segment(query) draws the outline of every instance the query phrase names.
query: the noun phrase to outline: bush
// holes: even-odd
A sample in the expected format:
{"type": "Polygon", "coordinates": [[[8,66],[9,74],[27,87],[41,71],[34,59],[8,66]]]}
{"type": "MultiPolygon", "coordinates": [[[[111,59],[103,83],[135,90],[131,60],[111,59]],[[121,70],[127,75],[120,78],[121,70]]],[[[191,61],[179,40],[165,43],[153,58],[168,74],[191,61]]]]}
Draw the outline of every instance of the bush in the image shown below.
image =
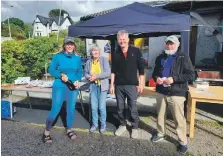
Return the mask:
{"type": "Polygon", "coordinates": [[[21,61],[19,60],[23,60],[23,56],[22,53],[24,49],[24,46],[23,41],[18,41],[13,40],[9,41],[4,41],[2,44],[2,57],[1,62],[2,60],[1,71],[1,78],[2,82],[11,82],[19,76],[25,76],[25,71],[27,67],[23,66],[21,61]]]}
{"type": "Polygon", "coordinates": [[[27,39],[23,36],[20,35],[15,38],[18,40],[22,40],[27,39]]]}
{"type": "MultiPolygon", "coordinates": [[[[3,83],[12,83],[18,77],[30,76],[32,80],[33,79],[38,79],[42,78],[45,72],[45,64],[51,61],[52,57],[53,54],[61,50],[64,38],[59,38],[59,40],[57,43],[57,39],[54,35],[54,37],[39,37],[34,39],[26,40],[14,40],[4,41],[1,45],[2,49],[1,70],[1,75],[2,73],[1,79],[3,83]]],[[[78,54],[82,56],[86,53],[85,52],[84,42],[77,38],[74,39],[77,45],[78,54]]]]}
{"type": "Polygon", "coordinates": [[[63,39],[61,38],[60,38],[58,43],[56,39],[56,38],[39,37],[34,39],[17,41],[16,40],[4,41],[1,46],[2,46],[2,66],[1,70],[2,76],[1,78],[2,82],[6,82],[9,83],[14,82],[14,80],[18,77],[25,76],[29,76],[33,79],[40,79],[43,75],[45,72],[44,68],[45,64],[51,60],[51,55],[59,50],[62,44],[63,39]]]}

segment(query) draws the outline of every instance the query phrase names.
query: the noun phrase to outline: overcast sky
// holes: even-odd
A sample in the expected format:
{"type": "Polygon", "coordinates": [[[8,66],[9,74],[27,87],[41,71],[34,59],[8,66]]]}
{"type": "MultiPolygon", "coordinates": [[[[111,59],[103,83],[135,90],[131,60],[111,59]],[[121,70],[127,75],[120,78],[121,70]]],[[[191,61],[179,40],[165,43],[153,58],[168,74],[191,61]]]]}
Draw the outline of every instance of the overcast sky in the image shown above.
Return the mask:
{"type": "Polygon", "coordinates": [[[10,17],[14,17],[19,18],[25,22],[26,23],[32,23],[34,20],[37,14],[40,15],[47,17],[50,10],[60,8],[66,10],[74,21],[78,21],[81,17],[90,14],[114,8],[123,6],[133,2],[128,0],[122,1],[98,1],[88,0],[84,1],[84,0],[80,1],[74,0],[50,1],[40,1],[42,0],[34,1],[19,1],[21,0],[14,1],[5,0],[1,1],[1,21],[5,20],[8,16],[10,17]]]}

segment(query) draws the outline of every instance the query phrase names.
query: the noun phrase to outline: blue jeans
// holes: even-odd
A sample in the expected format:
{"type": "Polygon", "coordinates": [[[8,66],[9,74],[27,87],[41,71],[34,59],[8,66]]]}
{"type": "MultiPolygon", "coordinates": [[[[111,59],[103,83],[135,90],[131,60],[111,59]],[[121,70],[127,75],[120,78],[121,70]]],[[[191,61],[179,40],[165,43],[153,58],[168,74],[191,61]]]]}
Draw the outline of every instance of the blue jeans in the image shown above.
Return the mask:
{"type": "Polygon", "coordinates": [[[97,127],[98,125],[98,110],[99,108],[100,116],[100,121],[101,125],[106,125],[106,115],[107,117],[106,109],[106,105],[107,91],[101,91],[101,86],[96,85],[98,84],[92,83],[90,87],[90,94],[92,113],[92,124],[97,127]]]}
{"type": "Polygon", "coordinates": [[[66,101],[66,109],[67,117],[66,115],[67,128],[72,128],[72,126],[74,119],[75,107],[78,94],[78,90],[76,90],[72,91],[67,88],[69,87],[53,87],[52,94],[52,107],[49,113],[46,123],[46,130],[49,131],[52,127],[52,125],[56,117],[59,113],[61,108],[64,101],[66,101]]]}

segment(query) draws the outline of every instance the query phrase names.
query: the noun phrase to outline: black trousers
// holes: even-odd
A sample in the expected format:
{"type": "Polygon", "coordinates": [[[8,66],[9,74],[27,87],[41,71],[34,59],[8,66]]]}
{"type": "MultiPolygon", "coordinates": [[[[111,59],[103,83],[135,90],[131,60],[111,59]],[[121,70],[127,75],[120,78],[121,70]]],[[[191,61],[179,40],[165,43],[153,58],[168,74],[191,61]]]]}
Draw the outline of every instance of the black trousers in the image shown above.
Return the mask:
{"type": "Polygon", "coordinates": [[[120,124],[124,126],[125,125],[127,124],[126,120],[124,116],[125,102],[127,98],[127,102],[130,113],[131,121],[133,129],[134,128],[138,128],[139,119],[138,114],[137,105],[136,107],[137,97],[137,89],[135,85],[116,85],[115,87],[115,91],[117,103],[118,117],[120,124]]]}

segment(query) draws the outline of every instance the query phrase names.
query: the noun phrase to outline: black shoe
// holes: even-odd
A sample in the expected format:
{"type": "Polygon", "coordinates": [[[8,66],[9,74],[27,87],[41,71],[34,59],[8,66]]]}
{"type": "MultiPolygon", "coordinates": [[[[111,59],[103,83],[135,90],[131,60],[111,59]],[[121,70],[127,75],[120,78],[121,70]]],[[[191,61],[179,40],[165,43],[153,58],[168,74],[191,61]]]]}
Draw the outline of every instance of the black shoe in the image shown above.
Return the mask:
{"type": "Polygon", "coordinates": [[[181,145],[181,143],[178,147],[178,152],[182,154],[183,154],[187,153],[188,149],[187,145],[181,145]]]}
{"type": "Polygon", "coordinates": [[[164,136],[162,136],[154,135],[151,139],[152,142],[158,142],[164,140],[164,136]]]}
{"type": "Polygon", "coordinates": [[[47,135],[43,134],[42,139],[44,143],[52,143],[52,139],[51,135],[47,135]]]}

